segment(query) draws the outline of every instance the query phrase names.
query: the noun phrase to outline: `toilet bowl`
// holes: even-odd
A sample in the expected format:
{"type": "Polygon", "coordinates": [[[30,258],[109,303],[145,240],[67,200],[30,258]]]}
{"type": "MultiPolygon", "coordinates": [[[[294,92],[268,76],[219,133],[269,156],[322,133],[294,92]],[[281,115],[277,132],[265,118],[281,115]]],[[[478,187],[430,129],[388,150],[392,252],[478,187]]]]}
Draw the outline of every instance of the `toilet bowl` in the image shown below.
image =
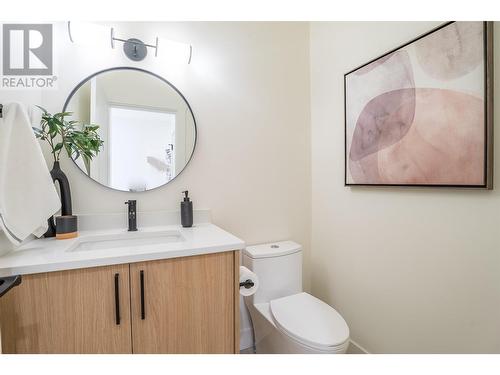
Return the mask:
{"type": "Polygon", "coordinates": [[[337,311],[326,303],[302,290],[302,249],[300,245],[291,241],[283,241],[278,243],[259,245],[247,247],[243,252],[243,265],[252,270],[259,277],[259,287],[254,295],[245,297],[245,303],[250,313],[254,331],[256,352],[260,354],[270,353],[321,354],[341,354],[346,352],[349,344],[349,329],[345,321],[337,311]]]}

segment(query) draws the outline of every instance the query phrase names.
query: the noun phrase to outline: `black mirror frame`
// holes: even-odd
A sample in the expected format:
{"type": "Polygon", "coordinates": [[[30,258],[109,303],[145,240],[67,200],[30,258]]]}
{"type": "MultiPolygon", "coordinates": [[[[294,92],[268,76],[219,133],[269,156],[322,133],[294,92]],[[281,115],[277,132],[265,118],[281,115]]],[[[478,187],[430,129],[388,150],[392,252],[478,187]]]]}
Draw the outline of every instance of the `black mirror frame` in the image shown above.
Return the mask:
{"type": "Polygon", "coordinates": [[[164,78],[157,74],[147,70],[139,68],[126,66],[122,66],[120,67],[113,67],[96,72],[82,80],[70,93],[65,101],[62,112],[66,112],[68,106],[71,100],[78,90],[91,79],[101,74],[113,71],[122,70],[136,71],[148,74],[159,79],[172,88],[185,102],[193,118],[194,130],[194,138],[193,149],[189,158],[184,167],[170,180],[164,184],[141,192],[132,192],[113,188],[93,179],[89,176],[78,166],[73,158],[71,159],[79,171],[91,180],[100,185],[112,190],[125,193],[140,193],[147,192],[161,188],[167,185],[174,180],[187,168],[193,157],[196,148],[198,135],[197,125],[195,116],[190,104],[180,90],[164,78]]]}

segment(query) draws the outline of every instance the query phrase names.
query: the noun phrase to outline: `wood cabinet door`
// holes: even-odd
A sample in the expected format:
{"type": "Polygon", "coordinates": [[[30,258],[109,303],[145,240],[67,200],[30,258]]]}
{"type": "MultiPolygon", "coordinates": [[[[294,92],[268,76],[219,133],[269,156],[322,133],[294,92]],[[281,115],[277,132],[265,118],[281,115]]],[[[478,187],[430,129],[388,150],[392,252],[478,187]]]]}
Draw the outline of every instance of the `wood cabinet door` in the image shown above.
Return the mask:
{"type": "Polygon", "coordinates": [[[0,326],[2,338],[2,353],[132,353],[130,311],[129,264],[119,265],[37,274],[23,276],[22,283],[0,299],[0,326]],[[117,301],[119,306],[119,321],[117,314],[117,301]]]}
{"type": "Polygon", "coordinates": [[[133,346],[133,353],[234,353],[235,323],[234,252],[226,252],[131,264],[131,299],[133,346]]]}

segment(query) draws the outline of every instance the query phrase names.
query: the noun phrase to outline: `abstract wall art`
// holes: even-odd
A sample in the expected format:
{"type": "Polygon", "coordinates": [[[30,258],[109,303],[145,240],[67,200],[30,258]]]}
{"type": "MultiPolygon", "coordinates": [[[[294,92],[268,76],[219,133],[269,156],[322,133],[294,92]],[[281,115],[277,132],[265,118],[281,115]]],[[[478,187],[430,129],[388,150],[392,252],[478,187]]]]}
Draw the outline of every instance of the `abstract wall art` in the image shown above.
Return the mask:
{"type": "Polygon", "coordinates": [[[488,22],[449,22],[345,74],[344,79],[345,101],[345,185],[461,187],[482,188],[492,188],[492,25],[488,22]]]}

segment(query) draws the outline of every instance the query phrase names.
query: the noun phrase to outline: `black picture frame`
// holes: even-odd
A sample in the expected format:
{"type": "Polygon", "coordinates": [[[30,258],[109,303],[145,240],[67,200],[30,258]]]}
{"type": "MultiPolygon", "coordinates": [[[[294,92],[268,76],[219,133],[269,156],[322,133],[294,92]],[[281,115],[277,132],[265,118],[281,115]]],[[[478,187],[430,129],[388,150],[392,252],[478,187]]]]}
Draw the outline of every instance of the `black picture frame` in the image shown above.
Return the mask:
{"type": "Polygon", "coordinates": [[[487,21],[483,21],[484,74],[484,122],[485,130],[484,134],[485,138],[484,146],[484,179],[482,184],[476,185],[435,184],[380,184],[358,183],[349,183],[347,179],[348,171],[347,128],[347,86],[346,82],[349,75],[366,66],[415,42],[452,24],[457,21],[451,21],[445,23],[369,61],[351,70],[344,74],[344,187],[351,187],[361,186],[370,187],[406,187],[417,188],[421,187],[444,188],[481,189],[485,189],[489,190],[493,189],[493,86],[494,82],[493,77],[493,22],[487,21]]]}

